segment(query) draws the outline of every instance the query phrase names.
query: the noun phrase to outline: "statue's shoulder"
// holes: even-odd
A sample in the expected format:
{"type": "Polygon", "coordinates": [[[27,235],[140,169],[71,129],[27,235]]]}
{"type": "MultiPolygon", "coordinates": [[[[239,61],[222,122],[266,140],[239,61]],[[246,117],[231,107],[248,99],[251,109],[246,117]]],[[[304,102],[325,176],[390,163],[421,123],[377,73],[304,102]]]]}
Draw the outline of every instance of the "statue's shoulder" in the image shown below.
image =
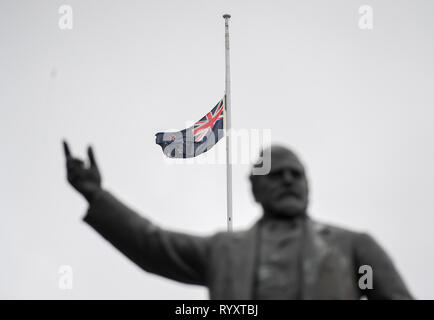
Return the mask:
{"type": "Polygon", "coordinates": [[[215,244],[230,243],[236,242],[240,240],[244,240],[250,238],[255,235],[254,234],[256,229],[257,229],[257,225],[255,224],[244,230],[238,230],[230,232],[226,231],[222,231],[215,233],[212,240],[215,244]]]}
{"type": "Polygon", "coordinates": [[[311,223],[314,230],[321,234],[329,235],[338,237],[351,238],[359,236],[361,233],[352,229],[345,227],[333,224],[325,223],[320,221],[314,220],[310,220],[310,224],[311,223]]]}
{"type": "Polygon", "coordinates": [[[228,240],[228,241],[237,239],[241,239],[245,237],[249,234],[250,229],[246,229],[248,230],[239,230],[230,232],[226,231],[221,231],[216,233],[213,237],[215,241],[223,241],[228,240]]]}

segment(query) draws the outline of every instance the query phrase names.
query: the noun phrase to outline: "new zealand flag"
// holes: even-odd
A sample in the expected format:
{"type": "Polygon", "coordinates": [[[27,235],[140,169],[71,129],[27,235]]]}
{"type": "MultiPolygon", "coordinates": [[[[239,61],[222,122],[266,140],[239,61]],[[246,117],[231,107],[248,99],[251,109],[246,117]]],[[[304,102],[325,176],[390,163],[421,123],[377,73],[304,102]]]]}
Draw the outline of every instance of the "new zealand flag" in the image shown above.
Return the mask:
{"type": "Polygon", "coordinates": [[[156,133],[156,143],[162,147],[163,152],[167,157],[174,158],[189,158],[194,157],[211,149],[224,135],[223,126],[224,126],[225,100],[223,97],[214,108],[201,119],[192,126],[183,130],[175,132],[162,132],[156,133]]]}

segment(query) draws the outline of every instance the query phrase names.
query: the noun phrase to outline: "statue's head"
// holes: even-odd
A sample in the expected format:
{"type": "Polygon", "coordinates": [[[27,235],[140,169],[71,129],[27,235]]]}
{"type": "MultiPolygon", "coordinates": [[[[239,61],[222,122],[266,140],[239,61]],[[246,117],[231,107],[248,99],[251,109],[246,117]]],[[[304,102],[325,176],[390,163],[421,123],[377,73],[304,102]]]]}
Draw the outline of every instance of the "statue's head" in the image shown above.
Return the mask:
{"type": "Polygon", "coordinates": [[[256,201],[261,204],[264,210],[264,215],[268,216],[291,217],[301,216],[306,214],[308,203],[308,184],[305,172],[304,166],[294,152],[282,146],[277,145],[273,145],[267,150],[262,150],[260,158],[262,162],[253,166],[262,166],[266,165],[263,161],[271,161],[270,168],[270,172],[266,175],[250,175],[250,179],[252,184],[252,190],[256,201]],[[267,153],[271,155],[270,159],[262,156],[267,153]]]}

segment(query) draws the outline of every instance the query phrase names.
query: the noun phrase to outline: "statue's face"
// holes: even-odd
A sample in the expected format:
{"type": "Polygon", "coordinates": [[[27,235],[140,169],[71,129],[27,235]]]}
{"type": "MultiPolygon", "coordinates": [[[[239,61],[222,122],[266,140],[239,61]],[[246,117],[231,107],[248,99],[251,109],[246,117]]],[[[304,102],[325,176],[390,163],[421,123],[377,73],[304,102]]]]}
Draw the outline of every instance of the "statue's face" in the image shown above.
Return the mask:
{"type": "Polygon", "coordinates": [[[285,148],[273,146],[271,149],[271,168],[268,175],[259,176],[251,176],[252,188],[256,200],[263,206],[265,214],[279,216],[297,216],[305,213],[308,205],[308,185],[304,167],[294,153],[285,148]]]}

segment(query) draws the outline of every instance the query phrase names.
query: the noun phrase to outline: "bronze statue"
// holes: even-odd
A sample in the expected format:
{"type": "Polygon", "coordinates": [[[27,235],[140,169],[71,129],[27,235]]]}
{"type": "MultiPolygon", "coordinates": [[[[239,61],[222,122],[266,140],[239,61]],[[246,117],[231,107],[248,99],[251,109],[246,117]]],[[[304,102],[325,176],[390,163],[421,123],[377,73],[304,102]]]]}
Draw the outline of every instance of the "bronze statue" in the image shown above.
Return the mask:
{"type": "Polygon", "coordinates": [[[202,237],[164,230],[127,207],[101,186],[101,176],[91,146],[88,150],[89,166],[85,166],[83,161],[72,156],[64,141],[68,182],[88,200],[89,208],[84,220],[120,251],[145,270],[180,282],[206,286],[212,299],[358,299],[362,296],[372,299],[412,299],[411,295],[389,257],[373,238],[364,233],[359,233],[313,221],[308,214],[308,184],[304,167],[298,157],[287,148],[275,145],[271,147],[271,169],[268,175],[250,175],[252,190],[256,200],[263,208],[263,216],[249,230],[233,232],[220,232],[207,237],[202,237]],[[372,288],[359,288],[360,266],[369,266],[372,270],[372,288]]]}

